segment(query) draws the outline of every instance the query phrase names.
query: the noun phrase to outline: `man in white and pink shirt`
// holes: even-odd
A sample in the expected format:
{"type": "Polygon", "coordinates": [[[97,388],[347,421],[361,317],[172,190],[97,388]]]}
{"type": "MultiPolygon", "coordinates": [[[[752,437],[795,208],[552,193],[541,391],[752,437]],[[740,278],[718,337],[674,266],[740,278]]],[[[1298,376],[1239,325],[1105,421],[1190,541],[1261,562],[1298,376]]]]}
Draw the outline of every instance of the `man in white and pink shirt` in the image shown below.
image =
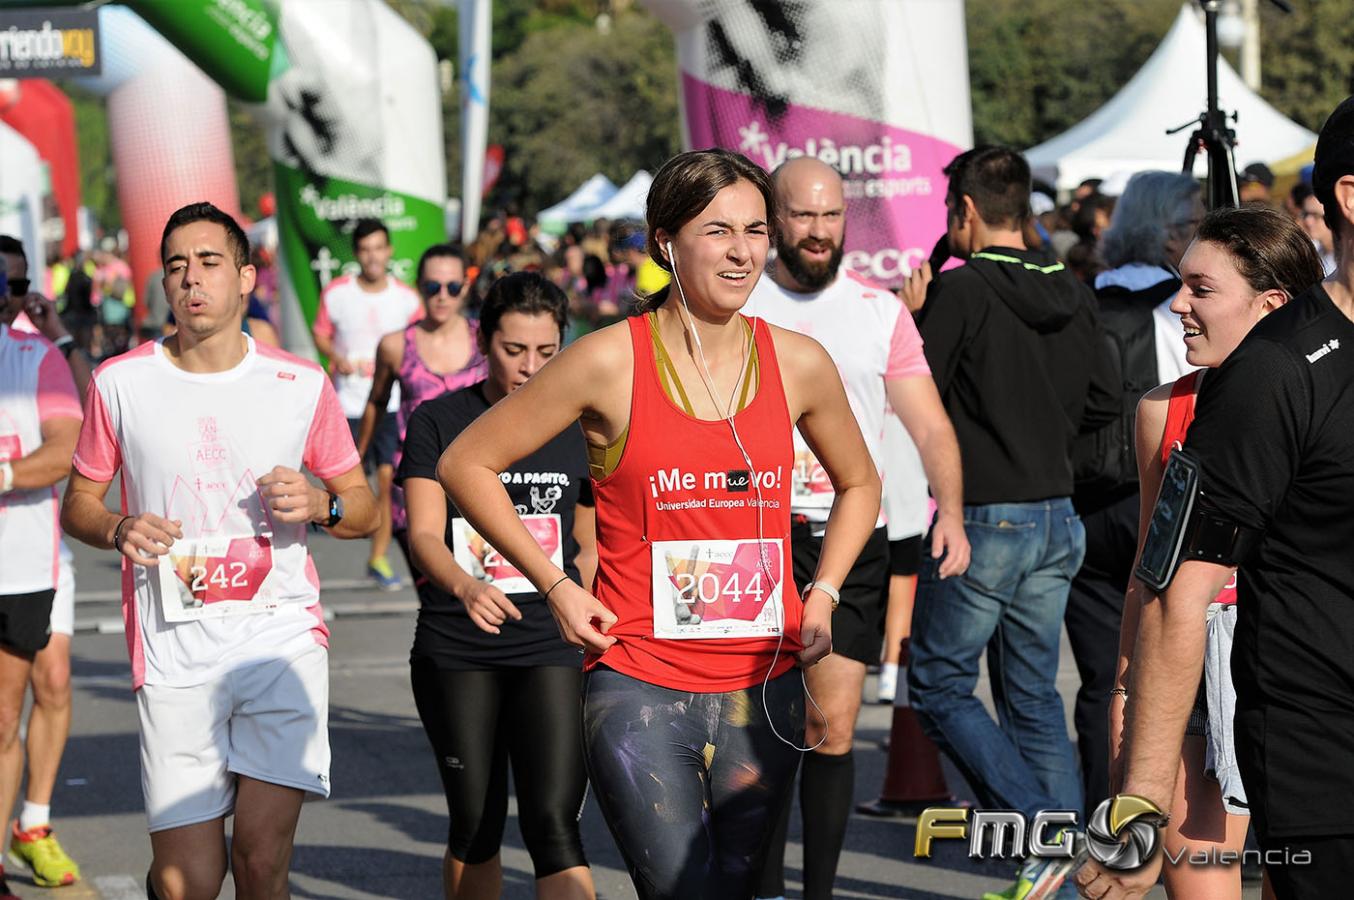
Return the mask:
{"type": "MultiPolygon", "coordinates": [[[[928,550],[935,559],[943,555],[942,574],[962,574],[970,553],[962,522],[962,477],[958,443],[927,364],[918,331],[904,305],[886,289],[867,282],[841,267],[845,226],[845,199],[838,171],[812,157],[789,160],[772,174],[776,189],[777,256],[753,290],[746,311],[780,327],[806,334],[819,342],[835,362],[860,429],[887,489],[895,477],[921,478],[921,472],[908,473],[883,456],[885,418],[896,414],[914,444],[939,507],[928,550]]],[[[840,590],[840,603],[833,615],[833,653],[804,673],[812,700],[806,720],[806,742],[815,752],[805,753],[800,793],[804,828],[804,895],[807,900],[830,898],[852,800],[854,783],[853,737],[868,665],[879,663],[891,565],[887,531],[882,513],[876,530],[840,590]]],[[[796,431],[794,476],[791,501],[795,579],[801,585],[814,577],[824,528],[835,498],[833,487],[804,439],[796,431]]],[[[773,897],[783,893],[784,818],[768,855],[758,896],[773,897]]],[[[924,487],[913,485],[916,502],[925,505],[924,487]]]]}
{"type": "MultiPolygon", "coordinates": [[[[312,331],[317,349],[328,359],[338,398],[354,440],[358,435],[372,386],[378,345],[384,335],[402,330],[423,316],[423,303],[416,291],[387,272],[392,253],[387,227],[377,219],[359,219],[352,231],[352,246],[359,268],[356,274],[338,277],[324,286],[312,331]]],[[[398,590],[402,585],[390,566],[387,556],[392,536],[391,497],[399,435],[395,414],[400,404],[399,384],[392,386],[385,414],[378,422],[364,463],[369,474],[375,472],[382,520],[372,539],[367,571],[369,576],[385,590],[398,590]]]]}
{"type": "MultiPolygon", "coordinates": [[[[29,679],[33,691],[22,746],[6,751],[21,759],[6,764],[4,778],[25,776],[23,801],[10,834],[10,855],[30,868],[34,883],[44,887],[66,886],[80,881],[79,867],[59,843],[53,826],[52,799],[72,720],[70,664],[74,624],[75,575],[72,552],[64,539],[58,542],[58,571],[46,646],[34,654],[29,679]]],[[[0,320],[18,332],[42,336],[65,357],[78,396],[82,396],[91,376],[90,363],[66,329],[51,300],[31,290],[26,250],[15,237],[0,233],[0,320]],[[8,277],[8,297],[3,289],[3,279],[8,277]]]]}
{"type": "Polygon", "coordinates": [[[285,893],[292,843],[303,797],[329,795],[327,631],[319,601],[320,582],[307,549],[307,526],[319,523],[340,539],[367,536],[376,525],[378,514],[332,385],[319,366],[257,343],[239,330],[256,272],[248,263],[248,240],[234,219],[207,203],[177,210],[166,225],[161,244],[165,291],[179,326],[176,334],[138,347],[99,366],[89,388],[61,521],[72,538],[122,554],[123,610],[140,726],[143,791],[154,855],[147,886],[150,896],[216,896],[228,870],[224,818],[235,814],[230,864],[239,896],[277,896],[285,893]],[[123,507],[118,514],[105,508],[104,495],[119,474],[123,507]],[[324,484],[318,487],[300,470],[304,467],[324,484]]]}
{"type": "MultiPolygon", "coordinates": [[[[7,283],[0,311],[0,415],[0,823],[7,829],[23,769],[19,725],[35,655],[49,644],[52,607],[59,579],[60,543],[57,484],[68,475],[82,415],[73,377],[61,350],[41,336],[14,330],[10,324],[20,308],[12,304],[7,283]]],[[[0,900],[13,897],[0,864],[0,900]]]]}

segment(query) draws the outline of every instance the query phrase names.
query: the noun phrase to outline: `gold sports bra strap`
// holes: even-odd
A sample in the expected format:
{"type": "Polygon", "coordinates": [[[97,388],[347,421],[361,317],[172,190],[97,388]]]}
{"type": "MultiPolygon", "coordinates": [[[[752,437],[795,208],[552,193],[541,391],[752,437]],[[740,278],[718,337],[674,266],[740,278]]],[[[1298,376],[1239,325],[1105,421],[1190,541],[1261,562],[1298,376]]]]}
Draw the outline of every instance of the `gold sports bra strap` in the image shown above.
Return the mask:
{"type": "Polygon", "coordinates": [[[751,346],[747,367],[744,374],[743,385],[736,410],[740,412],[747,407],[749,392],[758,374],[758,356],[756,343],[752,336],[751,326],[748,327],[751,346]]]}
{"type": "MultiPolygon", "coordinates": [[[[679,401],[687,414],[695,417],[694,409],[689,400],[673,362],[662,341],[657,322],[655,313],[651,312],[646,314],[653,343],[659,378],[663,388],[671,399],[679,401]]],[[[755,340],[752,340],[752,328],[745,318],[743,324],[751,345],[747,366],[743,376],[743,384],[736,411],[740,412],[747,407],[750,391],[758,373],[758,355],[755,340]]]]}
{"type": "MultiPolygon", "coordinates": [[[[680,402],[686,412],[694,418],[694,411],[682,386],[674,365],[661,340],[654,315],[650,312],[647,316],[654,348],[657,373],[662,387],[667,396],[675,402],[680,402]]],[[[588,442],[586,447],[591,473],[594,479],[600,480],[610,475],[618,466],[628,439],[628,425],[612,444],[605,447],[588,442]]],[[[746,408],[752,387],[759,375],[757,346],[753,340],[738,406],[738,412],[746,408]]],[[[751,335],[751,327],[745,322],[745,326],[751,335]]]]}
{"type": "Polygon", "coordinates": [[[653,343],[659,378],[663,388],[670,398],[679,400],[685,412],[690,416],[695,417],[694,409],[686,393],[673,363],[661,339],[655,314],[651,312],[646,315],[653,343]],[[674,388],[678,396],[674,397],[674,388]]]}

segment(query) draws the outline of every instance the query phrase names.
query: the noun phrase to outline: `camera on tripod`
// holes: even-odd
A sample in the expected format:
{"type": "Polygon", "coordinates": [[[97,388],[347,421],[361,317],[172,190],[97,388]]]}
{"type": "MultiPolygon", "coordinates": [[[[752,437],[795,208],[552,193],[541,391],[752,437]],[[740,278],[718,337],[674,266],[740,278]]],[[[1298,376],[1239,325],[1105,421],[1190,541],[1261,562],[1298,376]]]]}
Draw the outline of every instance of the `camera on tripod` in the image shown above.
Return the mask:
{"type": "MultiPolygon", "coordinates": [[[[1183,173],[1193,174],[1195,161],[1201,150],[1205,155],[1208,170],[1203,198],[1209,210],[1239,205],[1234,154],[1236,132],[1227,122],[1237,122],[1237,113],[1228,115],[1218,107],[1217,74],[1219,51],[1217,20],[1221,0],[1198,0],[1205,14],[1206,40],[1207,93],[1206,109],[1197,119],[1166,132],[1171,135],[1197,125],[1190,137],[1184,154],[1183,173]]],[[[1292,6],[1285,0],[1270,0],[1285,13],[1292,13],[1292,6]]]]}

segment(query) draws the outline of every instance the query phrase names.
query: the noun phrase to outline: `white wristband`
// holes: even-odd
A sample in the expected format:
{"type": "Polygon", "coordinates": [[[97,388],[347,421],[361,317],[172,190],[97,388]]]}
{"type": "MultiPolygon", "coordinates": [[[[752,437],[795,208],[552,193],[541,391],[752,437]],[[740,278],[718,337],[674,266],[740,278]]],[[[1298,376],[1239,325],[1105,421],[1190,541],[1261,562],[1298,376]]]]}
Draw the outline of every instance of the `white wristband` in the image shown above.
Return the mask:
{"type": "Polygon", "coordinates": [[[840,594],[838,590],[827,584],[815,581],[811,581],[805,585],[804,594],[805,599],[811,591],[816,590],[820,591],[830,598],[831,602],[831,606],[834,611],[840,603],[840,594]]]}
{"type": "Polygon", "coordinates": [[[0,462],[0,494],[7,493],[12,490],[14,481],[12,464],[8,461],[0,462]]]}

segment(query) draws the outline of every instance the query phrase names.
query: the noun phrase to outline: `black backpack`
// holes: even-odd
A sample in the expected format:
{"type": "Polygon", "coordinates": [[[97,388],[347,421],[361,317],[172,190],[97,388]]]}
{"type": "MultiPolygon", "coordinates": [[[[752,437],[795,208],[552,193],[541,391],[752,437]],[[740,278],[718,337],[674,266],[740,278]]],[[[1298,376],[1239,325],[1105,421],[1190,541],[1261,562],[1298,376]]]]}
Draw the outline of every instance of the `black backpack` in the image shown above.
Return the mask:
{"type": "Polygon", "coordinates": [[[1120,414],[1116,420],[1095,431],[1080,435],[1075,440],[1072,456],[1076,498],[1079,507],[1115,501],[1136,492],[1138,480],[1135,445],[1136,409],[1141,396],[1159,384],[1153,317],[1154,308],[1179,289],[1179,280],[1170,279],[1140,292],[1111,287],[1097,292],[1102,345],[1101,352],[1107,355],[1121,379],[1120,414]]]}

